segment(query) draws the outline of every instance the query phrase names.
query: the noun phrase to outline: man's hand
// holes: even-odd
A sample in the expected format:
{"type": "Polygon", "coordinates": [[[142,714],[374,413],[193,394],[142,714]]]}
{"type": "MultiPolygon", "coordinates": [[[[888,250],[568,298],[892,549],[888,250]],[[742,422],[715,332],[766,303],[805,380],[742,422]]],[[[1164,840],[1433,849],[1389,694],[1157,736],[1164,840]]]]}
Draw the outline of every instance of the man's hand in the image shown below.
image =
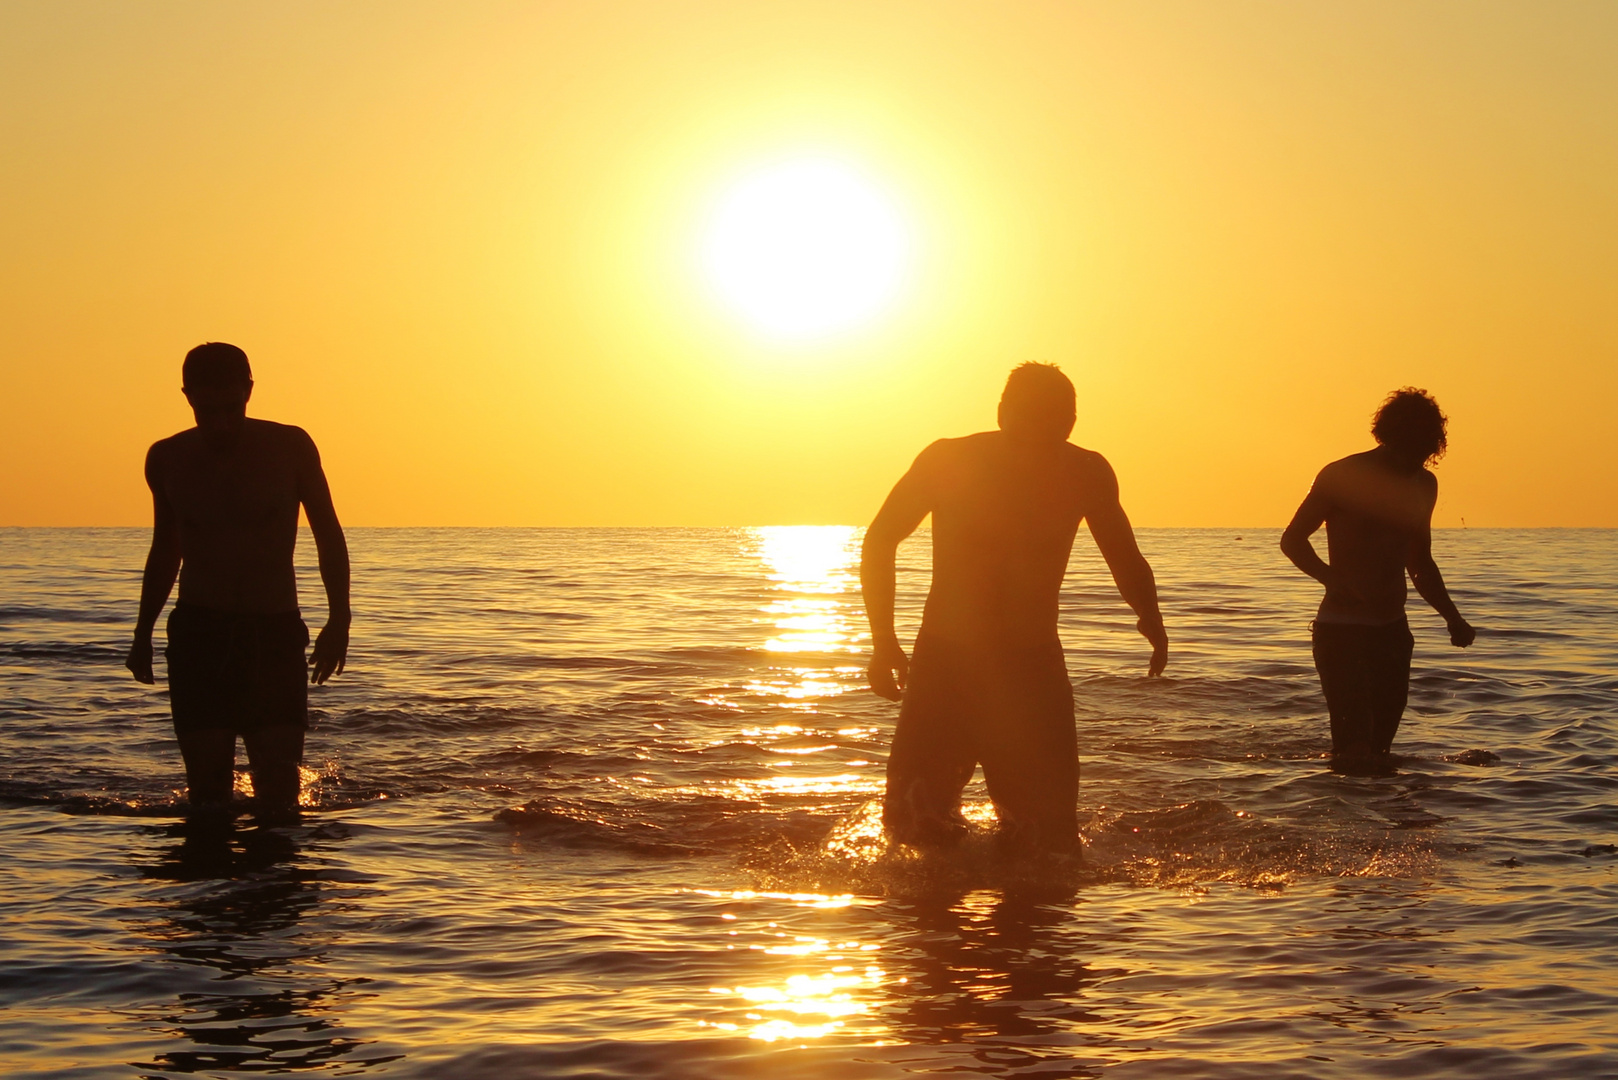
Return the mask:
{"type": "Polygon", "coordinates": [[[1165,628],[1160,619],[1150,622],[1144,618],[1137,621],[1137,629],[1153,645],[1153,651],[1149,666],[1149,676],[1160,676],[1165,669],[1168,657],[1168,641],[1165,628]]]}
{"type": "Polygon", "coordinates": [[[896,640],[881,643],[875,646],[868,672],[868,682],[874,692],[885,699],[899,701],[907,681],[909,662],[902,648],[896,640]]]}
{"type": "Polygon", "coordinates": [[[318,636],[309,660],[312,684],[323,684],[334,674],[341,673],[345,667],[349,641],[350,619],[346,617],[330,619],[318,636]]]}
{"type": "Polygon", "coordinates": [[[1457,618],[1447,623],[1451,644],[1457,647],[1465,648],[1471,645],[1476,637],[1476,629],[1461,618],[1457,618]]]}
{"type": "Polygon", "coordinates": [[[137,633],[133,640],[126,658],[125,665],[139,683],[150,685],[156,684],[153,669],[153,643],[149,633],[143,634],[137,633]]]}

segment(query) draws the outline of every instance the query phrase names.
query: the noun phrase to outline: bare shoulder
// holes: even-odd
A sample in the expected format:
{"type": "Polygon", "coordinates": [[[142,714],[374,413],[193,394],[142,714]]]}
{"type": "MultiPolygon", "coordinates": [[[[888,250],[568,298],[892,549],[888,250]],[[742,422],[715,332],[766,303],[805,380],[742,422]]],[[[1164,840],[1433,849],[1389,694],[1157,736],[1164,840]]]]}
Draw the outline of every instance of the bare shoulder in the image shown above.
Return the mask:
{"type": "Polygon", "coordinates": [[[300,458],[313,454],[318,457],[318,452],[312,439],[302,427],[249,417],[248,423],[263,440],[280,452],[300,458]]]}
{"type": "Polygon", "coordinates": [[[260,433],[265,437],[283,440],[289,443],[312,444],[312,439],[305,430],[300,427],[263,419],[249,417],[246,422],[250,429],[260,433]]]}
{"type": "Polygon", "coordinates": [[[200,437],[196,428],[190,428],[155,442],[149,447],[146,458],[146,470],[149,475],[163,470],[171,464],[175,459],[188,453],[200,437]]]}
{"type": "Polygon", "coordinates": [[[1068,442],[1063,444],[1063,451],[1069,461],[1082,468],[1095,472],[1112,473],[1112,468],[1109,462],[1101,453],[1068,442]]]}
{"type": "Polygon", "coordinates": [[[1328,463],[1319,472],[1314,483],[1314,490],[1325,495],[1345,482],[1362,475],[1368,470],[1374,467],[1367,453],[1357,453],[1328,463]]]}
{"type": "Polygon", "coordinates": [[[1370,450],[1346,456],[1331,462],[1322,468],[1320,475],[1325,476],[1329,475],[1336,476],[1363,470],[1373,466],[1374,459],[1370,450]]]}
{"type": "Polygon", "coordinates": [[[1108,460],[1101,453],[1070,443],[1064,443],[1063,452],[1067,465],[1074,473],[1079,482],[1089,487],[1096,487],[1116,492],[1117,486],[1116,473],[1108,460]]]}
{"type": "Polygon", "coordinates": [[[938,439],[928,447],[928,451],[938,451],[941,455],[962,454],[984,454],[992,452],[993,448],[999,445],[1003,438],[1000,432],[993,431],[985,431],[959,437],[938,439]]]}
{"type": "Polygon", "coordinates": [[[985,457],[992,451],[994,433],[985,432],[961,437],[938,439],[928,445],[916,459],[916,466],[924,471],[946,470],[958,467],[962,462],[985,457]]]}

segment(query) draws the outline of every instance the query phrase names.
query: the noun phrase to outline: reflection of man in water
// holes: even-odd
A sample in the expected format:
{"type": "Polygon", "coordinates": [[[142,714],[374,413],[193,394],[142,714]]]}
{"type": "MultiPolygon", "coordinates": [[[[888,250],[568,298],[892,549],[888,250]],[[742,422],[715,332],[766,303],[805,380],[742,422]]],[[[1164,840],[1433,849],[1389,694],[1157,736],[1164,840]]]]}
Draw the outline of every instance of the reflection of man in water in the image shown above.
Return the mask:
{"type": "Polygon", "coordinates": [[[1293,563],[1327,588],[1312,629],[1314,657],[1330,715],[1334,766],[1360,768],[1387,757],[1406,705],[1413,638],[1405,617],[1406,570],[1420,595],[1446,620],[1452,644],[1465,648],[1476,635],[1452,603],[1431,553],[1431,517],[1437,498],[1437,480],[1425,466],[1442,454],[1447,445],[1446,418],[1426,391],[1408,388],[1391,394],[1376,414],[1371,430],[1379,446],[1326,465],[1282,536],[1281,549],[1293,563]],[[1321,560],[1308,539],[1323,524],[1327,527],[1328,561],[1321,560]]]}
{"type": "Polygon", "coordinates": [[[1077,760],[1073,700],[1057,626],[1059,593],[1077,526],[1086,520],[1122,595],[1138,616],[1138,630],[1153,644],[1150,674],[1162,672],[1168,651],[1151,568],[1141,554],[1119,498],[1116,477],[1104,457],[1066,442],[1075,420],[1075,391],[1056,366],[1029,363],[1011,372],[999,406],[999,430],[934,442],[898,482],[865,536],[860,579],[875,646],[868,677],[875,693],[903,702],[887,771],[883,824],[901,842],[933,843],[953,841],[965,831],[959,797],[980,762],[1006,839],[1017,844],[1068,850],[1076,845],[1077,760]],[[933,580],[911,664],[897,639],[893,622],[896,548],[930,512],[933,516],[933,580]]]}
{"type": "Polygon", "coordinates": [[[186,769],[189,799],[194,809],[228,807],[232,796],[236,736],[241,735],[252,769],[256,812],[264,817],[296,810],[307,710],[305,652],[309,635],[299,611],[293,560],[300,504],[313,532],[331,615],[310,656],[309,679],[319,684],[344,667],[350,626],[348,553],[316,448],[304,430],[244,415],[253,384],[247,355],[234,345],[211,343],[192,349],[183,362],[183,388],[197,425],[151,446],[144,471],[154,499],[154,538],[145,568],[138,621],[127,665],[139,682],[153,684],[152,630],[178,574],[180,595],[168,622],[167,655],[172,714],[186,769]]]}

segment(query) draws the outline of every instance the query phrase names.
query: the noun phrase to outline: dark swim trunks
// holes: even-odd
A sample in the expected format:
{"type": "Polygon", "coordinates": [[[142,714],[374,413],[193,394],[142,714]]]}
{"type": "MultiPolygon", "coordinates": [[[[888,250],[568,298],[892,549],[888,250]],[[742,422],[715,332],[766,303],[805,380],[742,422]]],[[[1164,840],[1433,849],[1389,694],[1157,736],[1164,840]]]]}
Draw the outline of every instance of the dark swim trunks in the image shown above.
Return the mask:
{"type": "Polygon", "coordinates": [[[1399,726],[1407,700],[1413,638],[1407,622],[1402,620],[1384,625],[1360,625],[1316,621],[1312,626],[1313,654],[1329,712],[1334,756],[1360,758],[1388,753],[1399,726]]]}
{"type": "Polygon", "coordinates": [[[172,714],[177,733],[209,729],[228,729],[239,733],[272,726],[307,728],[307,672],[305,652],[310,636],[298,610],[270,614],[231,612],[178,604],[167,622],[168,641],[166,650],[172,714]]]}
{"type": "Polygon", "coordinates": [[[1021,650],[967,647],[924,637],[917,642],[888,764],[883,819],[887,832],[900,842],[928,844],[952,842],[966,831],[960,811],[961,793],[980,763],[1004,836],[1009,841],[1065,850],[1076,842],[1078,765],[1072,691],[1060,645],[1021,650]]]}

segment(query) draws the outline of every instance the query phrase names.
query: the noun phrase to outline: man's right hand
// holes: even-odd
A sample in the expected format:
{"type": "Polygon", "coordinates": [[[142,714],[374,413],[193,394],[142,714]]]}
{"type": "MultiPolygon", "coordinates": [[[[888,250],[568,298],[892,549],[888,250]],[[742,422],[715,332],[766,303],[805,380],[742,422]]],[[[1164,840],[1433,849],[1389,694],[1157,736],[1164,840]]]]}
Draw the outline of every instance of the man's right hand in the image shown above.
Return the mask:
{"type": "Polygon", "coordinates": [[[137,633],[130,647],[125,664],[138,682],[149,685],[156,684],[153,669],[153,647],[151,635],[137,633]]]}
{"type": "Polygon", "coordinates": [[[909,661],[897,640],[876,645],[868,671],[868,682],[874,692],[885,699],[899,701],[907,681],[909,661]]]}

